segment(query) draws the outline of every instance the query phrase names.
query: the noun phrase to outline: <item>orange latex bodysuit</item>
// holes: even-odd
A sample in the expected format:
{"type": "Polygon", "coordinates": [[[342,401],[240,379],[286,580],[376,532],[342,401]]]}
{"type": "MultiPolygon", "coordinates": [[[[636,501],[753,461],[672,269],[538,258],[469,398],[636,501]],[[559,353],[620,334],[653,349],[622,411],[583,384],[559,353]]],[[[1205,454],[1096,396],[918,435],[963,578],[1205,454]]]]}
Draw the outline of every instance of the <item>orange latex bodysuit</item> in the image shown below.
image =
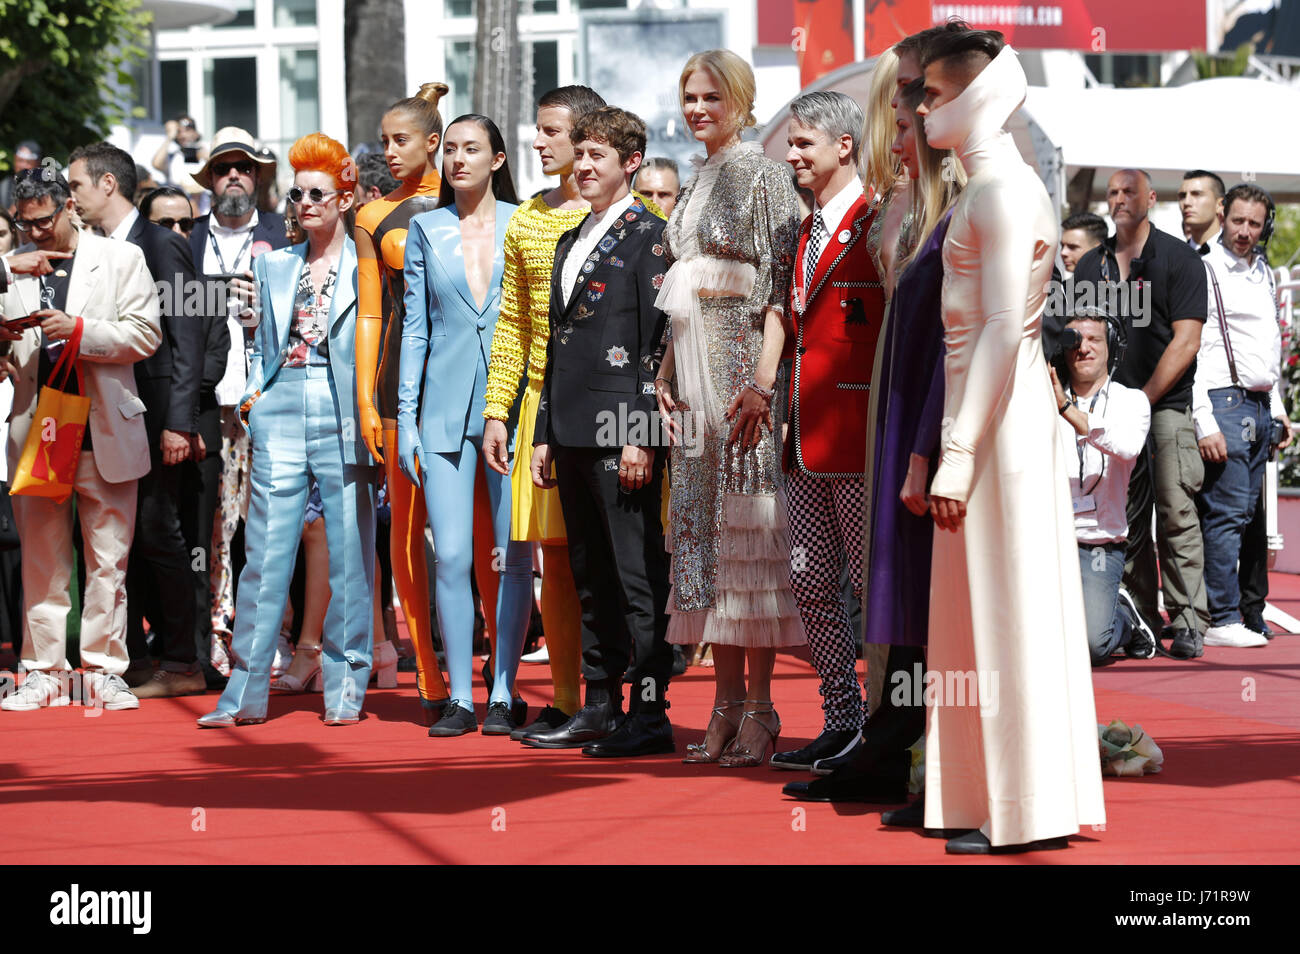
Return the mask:
{"type": "MultiPolygon", "coordinates": [[[[396,453],[397,380],[404,309],[404,258],[408,224],[413,216],[436,207],[440,181],[437,171],[429,171],[418,183],[407,181],[385,197],[368,202],[358,213],[354,234],[358,259],[358,309],[356,347],[358,403],[363,434],[369,440],[368,420],[382,423],[382,453],[396,453]]],[[[409,482],[395,465],[385,467],[392,516],[390,546],[395,588],[417,658],[417,685],[426,725],[435,720],[448,692],[432,645],[430,601],[424,539],[427,520],[423,493],[409,482]]]]}

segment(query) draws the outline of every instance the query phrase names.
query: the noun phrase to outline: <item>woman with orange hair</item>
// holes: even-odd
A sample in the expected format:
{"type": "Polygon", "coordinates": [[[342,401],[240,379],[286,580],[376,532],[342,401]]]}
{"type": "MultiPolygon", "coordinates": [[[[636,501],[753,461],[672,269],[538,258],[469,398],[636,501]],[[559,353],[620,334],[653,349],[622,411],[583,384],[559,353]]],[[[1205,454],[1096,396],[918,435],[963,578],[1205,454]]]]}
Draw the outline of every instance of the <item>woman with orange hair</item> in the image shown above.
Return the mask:
{"type": "Polygon", "coordinates": [[[372,663],[375,466],[358,428],[354,350],[356,331],[357,257],[344,217],[353,202],[356,168],[342,144],[315,132],[295,142],[288,156],[296,175],[289,196],[307,241],[254,260],[261,310],[240,417],[250,435],[253,449],[249,511],[245,533],[247,562],[240,578],[232,652],[234,667],[215,711],[198,719],[199,727],[226,727],[266,720],[271,667],[312,479],[319,485],[328,544],[331,597],[323,628],[321,657],[326,725],[344,725],[358,722],[372,663]]]}

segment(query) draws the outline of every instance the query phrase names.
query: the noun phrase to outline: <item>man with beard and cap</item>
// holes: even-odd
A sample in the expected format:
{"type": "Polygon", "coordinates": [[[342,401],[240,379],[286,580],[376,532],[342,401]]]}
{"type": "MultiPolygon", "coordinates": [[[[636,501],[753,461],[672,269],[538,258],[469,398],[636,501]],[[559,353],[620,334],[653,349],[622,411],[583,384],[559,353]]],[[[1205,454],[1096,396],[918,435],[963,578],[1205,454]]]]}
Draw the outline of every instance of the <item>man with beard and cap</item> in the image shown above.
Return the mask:
{"type": "MultiPolygon", "coordinates": [[[[196,219],[189,240],[197,273],[210,281],[227,274],[224,293],[215,287],[206,300],[227,304],[223,313],[205,316],[205,350],[198,425],[207,456],[189,470],[184,493],[200,496],[199,518],[185,530],[190,548],[201,547],[208,557],[195,572],[198,613],[195,636],[202,661],[209,658],[214,625],[228,638],[233,609],[233,585],[242,557],[231,552],[230,544],[239,522],[239,501],[246,498],[249,469],[248,437],[239,424],[235,410],[246,384],[245,338],[255,324],[252,262],[259,254],[289,245],[283,216],[256,209],[260,181],[274,174],[275,161],[257,149],[250,134],[240,128],[220,128],[213,139],[208,160],[193,178],[213,193],[211,214],[196,219]],[[215,553],[209,553],[214,524],[222,531],[215,553]]],[[[221,687],[222,681],[211,665],[203,666],[210,687],[221,687]]]]}
{"type": "MultiPolygon", "coordinates": [[[[924,828],[947,830],[949,853],[980,854],[1062,848],[1081,825],[1105,823],[1084,613],[1065,456],[1056,437],[1058,411],[1041,345],[1041,319],[1058,243],[1057,216],[1043,185],[1002,126],[1024,101],[1027,83],[1015,53],[995,30],[947,33],[935,39],[923,62],[926,98],[918,109],[931,147],[955,149],[970,181],[955,205],[943,250],[945,273],[941,310],[945,336],[945,400],[941,461],[929,490],[936,527],[932,564],[928,667],[939,677],[927,732],[924,828]]],[[[886,813],[885,823],[921,821],[886,813]]]]}

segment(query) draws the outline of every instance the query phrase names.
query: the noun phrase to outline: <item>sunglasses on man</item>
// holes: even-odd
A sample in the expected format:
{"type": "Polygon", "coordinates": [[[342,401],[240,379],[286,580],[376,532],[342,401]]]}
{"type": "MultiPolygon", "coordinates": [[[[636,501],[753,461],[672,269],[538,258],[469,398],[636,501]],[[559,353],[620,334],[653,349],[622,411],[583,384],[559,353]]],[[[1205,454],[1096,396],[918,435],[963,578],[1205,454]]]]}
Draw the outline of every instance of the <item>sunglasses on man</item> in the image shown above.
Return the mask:
{"type": "Polygon", "coordinates": [[[60,206],[53,214],[42,217],[33,219],[16,218],[14,224],[17,230],[25,233],[35,229],[39,229],[43,231],[49,230],[53,225],[57,218],[65,209],[60,206]]]}
{"type": "Polygon", "coordinates": [[[295,204],[303,204],[305,198],[309,200],[311,204],[322,204],[326,198],[340,194],[338,190],[323,191],[317,187],[305,192],[299,187],[292,187],[288,193],[288,198],[295,204]]]}
{"type": "Polygon", "coordinates": [[[187,233],[191,232],[195,221],[192,217],[173,218],[169,217],[164,217],[156,220],[153,220],[155,224],[167,229],[173,229],[178,224],[182,232],[187,233]]]}
{"type": "Polygon", "coordinates": [[[212,175],[217,178],[225,178],[232,169],[245,176],[253,177],[255,173],[254,163],[250,160],[240,160],[238,161],[213,163],[210,170],[212,175]]]}

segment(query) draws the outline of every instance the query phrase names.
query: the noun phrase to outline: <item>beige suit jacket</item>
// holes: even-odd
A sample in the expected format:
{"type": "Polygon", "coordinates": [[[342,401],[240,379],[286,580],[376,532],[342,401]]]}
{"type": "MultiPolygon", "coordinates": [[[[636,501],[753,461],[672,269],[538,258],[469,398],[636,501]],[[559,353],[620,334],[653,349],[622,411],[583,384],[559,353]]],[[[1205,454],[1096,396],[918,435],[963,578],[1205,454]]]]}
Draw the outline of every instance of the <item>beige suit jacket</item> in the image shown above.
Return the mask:
{"type": "MultiPolygon", "coordinates": [[[[150,470],[150,455],[143,415],[145,406],[137,394],[133,363],[154,353],[161,339],[158,297],[140,248],[83,232],[79,237],[68,289],[65,313],[84,318],[80,357],[85,390],[91,401],[88,424],[93,443],[93,456],[100,476],[111,484],[143,477],[150,470]]],[[[15,473],[37,406],[40,328],[26,329],[21,340],[13,342],[11,355],[17,372],[13,379],[14,397],[6,450],[10,474],[15,473]]],[[[41,309],[39,280],[22,276],[0,295],[0,313],[11,320],[41,309]]]]}

